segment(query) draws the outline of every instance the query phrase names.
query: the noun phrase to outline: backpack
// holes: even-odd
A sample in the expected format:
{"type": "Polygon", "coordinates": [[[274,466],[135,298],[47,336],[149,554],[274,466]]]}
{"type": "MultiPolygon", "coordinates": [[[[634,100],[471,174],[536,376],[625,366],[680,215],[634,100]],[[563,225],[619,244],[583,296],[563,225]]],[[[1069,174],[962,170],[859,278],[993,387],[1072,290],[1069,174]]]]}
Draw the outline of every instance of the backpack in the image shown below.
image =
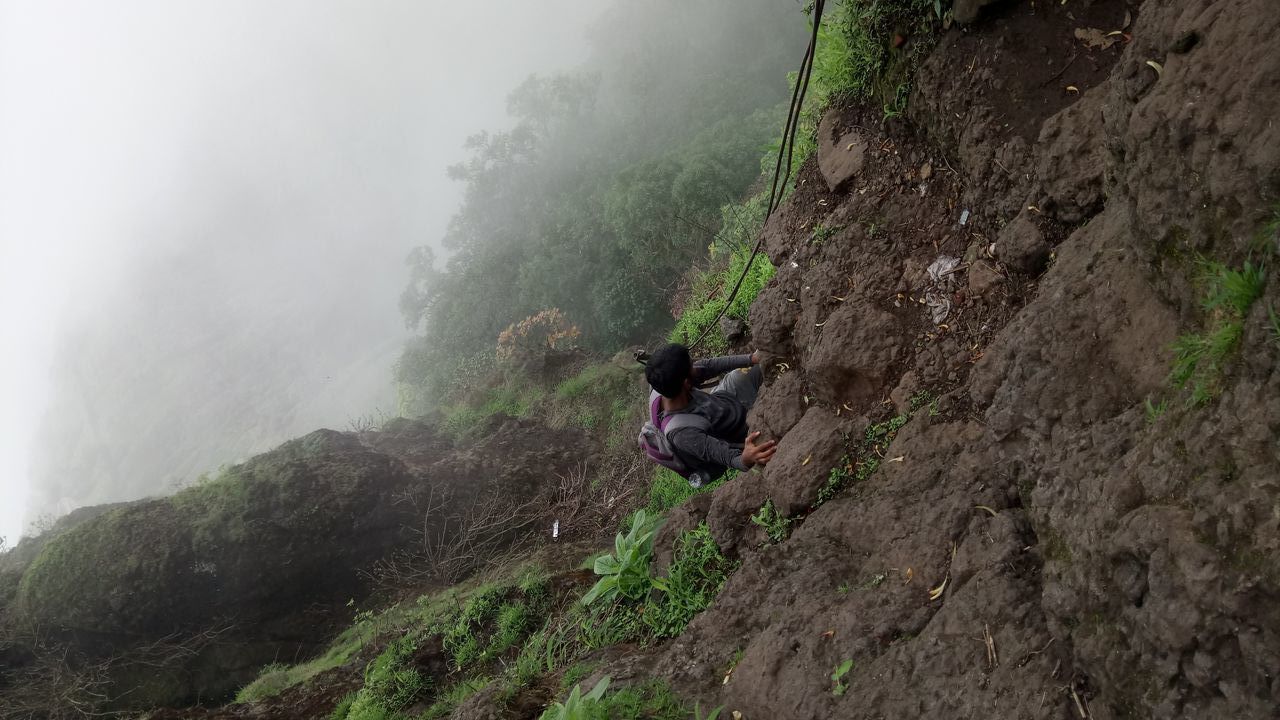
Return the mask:
{"type": "Polygon", "coordinates": [[[697,427],[707,431],[711,425],[705,417],[691,413],[674,413],[659,420],[661,408],[661,395],[654,391],[650,395],[649,410],[649,419],[642,427],[638,437],[638,443],[652,461],[675,472],[688,480],[695,487],[700,487],[705,478],[705,473],[698,472],[681,460],[669,438],[669,434],[678,429],[690,427],[697,427]]]}

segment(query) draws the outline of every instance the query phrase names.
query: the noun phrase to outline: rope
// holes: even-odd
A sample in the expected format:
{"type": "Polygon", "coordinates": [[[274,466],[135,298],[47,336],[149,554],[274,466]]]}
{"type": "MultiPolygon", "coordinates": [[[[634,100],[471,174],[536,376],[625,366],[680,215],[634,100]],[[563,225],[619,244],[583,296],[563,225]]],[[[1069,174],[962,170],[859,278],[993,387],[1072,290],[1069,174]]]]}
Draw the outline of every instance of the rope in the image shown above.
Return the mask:
{"type": "MultiPolygon", "coordinates": [[[[793,92],[783,136],[775,166],[769,202],[764,220],[765,224],[781,203],[783,193],[791,175],[794,146],[804,100],[812,70],[818,35],[824,7],[824,0],[815,0],[813,11],[813,27],[809,43],[802,61],[796,85],[793,92]],[[785,155],[785,174],[783,171],[785,155]]],[[[748,260],[723,306],[716,316],[690,345],[690,349],[696,348],[718,323],[732,303],[762,247],[764,236],[763,231],[756,243],[748,260]]]]}

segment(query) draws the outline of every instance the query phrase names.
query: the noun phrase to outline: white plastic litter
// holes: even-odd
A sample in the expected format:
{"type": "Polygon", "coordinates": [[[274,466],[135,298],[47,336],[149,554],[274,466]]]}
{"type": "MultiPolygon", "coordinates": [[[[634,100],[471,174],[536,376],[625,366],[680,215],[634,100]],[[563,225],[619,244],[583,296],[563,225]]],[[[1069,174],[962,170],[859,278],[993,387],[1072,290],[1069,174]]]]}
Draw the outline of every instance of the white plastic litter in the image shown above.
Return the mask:
{"type": "Polygon", "coordinates": [[[552,531],[552,539],[558,539],[560,526],[560,522],[558,519],[554,521],[552,531]]]}
{"type": "Polygon", "coordinates": [[[962,211],[962,213],[959,222],[959,226],[965,226],[970,215],[970,210],[966,209],[962,211]]]}
{"type": "Polygon", "coordinates": [[[936,325],[943,323],[948,316],[951,309],[951,303],[950,299],[946,293],[941,293],[929,292],[925,294],[925,304],[929,309],[931,321],[936,325]]]}
{"type": "Polygon", "coordinates": [[[927,274],[933,286],[924,295],[925,304],[929,309],[930,320],[936,325],[943,323],[949,315],[952,306],[950,295],[956,283],[955,274],[961,263],[961,259],[956,257],[942,255],[927,267],[927,274]]]}
{"type": "Polygon", "coordinates": [[[935,284],[942,282],[949,282],[952,275],[961,262],[960,258],[943,255],[938,257],[935,261],[928,266],[927,272],[931,281],[935,284]]]}

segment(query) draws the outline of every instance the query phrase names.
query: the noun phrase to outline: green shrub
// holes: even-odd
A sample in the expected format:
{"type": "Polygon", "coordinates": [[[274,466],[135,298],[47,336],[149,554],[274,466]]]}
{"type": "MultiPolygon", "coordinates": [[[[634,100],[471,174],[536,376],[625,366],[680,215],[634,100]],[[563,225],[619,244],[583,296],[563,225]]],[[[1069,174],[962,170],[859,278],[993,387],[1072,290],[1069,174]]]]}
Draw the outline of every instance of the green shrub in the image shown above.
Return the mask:
{"type": "Polygon", "coordinates": [[[624,643],[643,643],[648,637],[649,630],[644,622],[645,606],[638,603],[624,600],[620,598],[609,604],[597,603],[579,610],[571,616],[573,641],[582,649],[588,651],[624,643]]]}
{"type": "Polygon", "coordinates": [[[387,648],[375,661],[366,673],[364,690],[380,700],[384,706],[393,710],[401,708],[409,704],[425,690],[427,682],[416,669],[406,667],[405,663],[416,649],[416,639],[411,636],[405,636],[391,642],[387,648]]]}
{"type": "Polygon", "coordinates": [[[512,647],[524,636],[531,620],[528,608],[524,602],[519,602],[504,605],[499,608],[497,615],[497,626],[492,640],[486,652],[486,656],[495,657],[512,647]]]}

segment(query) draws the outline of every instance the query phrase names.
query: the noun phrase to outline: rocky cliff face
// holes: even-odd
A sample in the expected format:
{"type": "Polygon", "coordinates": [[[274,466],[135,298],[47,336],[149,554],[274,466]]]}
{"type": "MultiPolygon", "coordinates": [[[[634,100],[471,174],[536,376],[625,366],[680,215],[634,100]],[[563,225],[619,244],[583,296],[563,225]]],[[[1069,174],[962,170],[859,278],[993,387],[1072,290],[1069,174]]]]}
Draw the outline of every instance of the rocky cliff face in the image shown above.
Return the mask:
{"type": "MultiPolygon", "coordinates": [[[[379,561],[420,548],[423,538],[454,530],[466,512],[487,498],[501,497],[503,507],[530,506],[549,485],[545,480],[579,459],[582,439],[576,431],[554,432],[512,421],[478,443],[459,447],[424,424],[397,420],[381,431],[356,434],[320,430],[230,469],[217,478],[166,498],[133,503],[96,515],[48,541],[21,571],[21,579],[7,613],[12,621],[32,630],[41,645],[66,644],[85,666],[115,658],[105,673],[125,708],[225,697],[254,678],[262,665],[283,658],[305,657],[351,619],[350,602],[360,602],[375,588],[369,572],[379,561]]],[[[518,538],[523,526],[495,530],[493,548],[518,538]]]]}
{"type": "Polygon", "coordinates": [[[766,229],[766,247],[779,273],[751,311],[755,342],[781,359],[752,417],[755,425],[783,438],[775,461],[678,510],[663,538],[705,518],[719,541],[745,562],[713,606],[645,672],[662,672],[693,692],[754,717],[1270,717],[1280,696],[1280,639],[1277,499],[1280,495],[1280,345],[1267,310],[1279,306],[1274,217],[1280,182],[1280,56],[1274,50],[1280,7],[1265,1],[1116,2],[993,5],[976,25],[948,33],[919,74],[907,121],[880,125],[879,111],[843,107],[824,118],[818,164],[807,168],[791,201],[766,229]],[[1169,382],[1179,336],[1211,334],[1225,322],[1222,309],[1204,306],[1211,262],[1231,268],[1265,265],[1265,290],[1239,316],[1239,343],[1225,355],[1204,403],[1169,382]],[[796,519],[789,539],[774,545],[748,516],[769,499],[796,519]],[[832,694],[831,672],[846,658],[854,660],[844,695],[832,694]],[[720,684],[738,649],[742,660],[720,684]]]}

